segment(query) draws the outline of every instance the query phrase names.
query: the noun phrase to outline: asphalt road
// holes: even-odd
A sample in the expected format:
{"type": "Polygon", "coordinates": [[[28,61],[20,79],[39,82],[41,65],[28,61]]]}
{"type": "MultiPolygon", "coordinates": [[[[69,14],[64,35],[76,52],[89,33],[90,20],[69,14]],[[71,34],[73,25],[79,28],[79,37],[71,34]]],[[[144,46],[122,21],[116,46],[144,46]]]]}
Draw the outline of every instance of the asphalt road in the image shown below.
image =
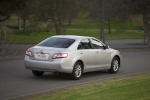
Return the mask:
{"type": "Polygon", "coordinates": [[[89,82],[100,81],[113,78],[119,77],[132,74],[144,72],[150,72],[150,51],[140,51],[136,52],[122,52],[122,58],[123,56],[122,65],[118,73],[116,74],[110,74],[105,71],[101,71],[89,73],[84,74],[82,78],[79,80],[70,80],[68,76],[69,75],[62,74],[58,75],[54,75],[51,73],[45,73],[44,76],[40,77],[36,77],[32,75],[31,71],[25,69],[23,60],[15,60],[0,62],[0,100],[6,100],[28,95],[42,92],[49,91],[61,88],[77,85],[87,83],[89,82]]]}

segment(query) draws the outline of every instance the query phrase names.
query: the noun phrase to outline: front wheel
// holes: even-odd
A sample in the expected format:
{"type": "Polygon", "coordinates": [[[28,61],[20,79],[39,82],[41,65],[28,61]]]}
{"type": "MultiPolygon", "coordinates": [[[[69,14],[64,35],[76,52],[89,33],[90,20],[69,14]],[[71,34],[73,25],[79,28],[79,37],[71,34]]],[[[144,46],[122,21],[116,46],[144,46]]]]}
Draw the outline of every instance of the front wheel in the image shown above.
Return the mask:
{"type": "Polygon", "coordinates": [[[77,80],[81,78],[83,71],[83,66],[80,62],[76,62],[74,66],[74,68],[72,72],[72,79],[77,80]]]}
{"type": "Polygon", "coordinates": [[[111,73],[117,73],[119,69],[120,65],[120,63],[118,57],[114,57],[111,63],[111,67],[108,71],[111,73]]]}
{"type": "Polygon", "coordinates": [[[37,76],[41,76],[45,73],[42,71],[36,71],[32,70],[33,75],[37,76]]]}

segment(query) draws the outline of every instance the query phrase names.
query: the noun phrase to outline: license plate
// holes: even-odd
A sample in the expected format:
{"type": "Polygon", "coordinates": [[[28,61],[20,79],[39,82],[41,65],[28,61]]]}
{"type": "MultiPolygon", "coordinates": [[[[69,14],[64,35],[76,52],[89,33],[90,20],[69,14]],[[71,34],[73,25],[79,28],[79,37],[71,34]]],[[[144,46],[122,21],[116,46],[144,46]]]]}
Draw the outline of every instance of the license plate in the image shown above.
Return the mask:
{"type": "Polygon", "coordinates": [[[35,53],[35,57],[36,59],[47,60],[49,56],[48,54],[35,53]]]}

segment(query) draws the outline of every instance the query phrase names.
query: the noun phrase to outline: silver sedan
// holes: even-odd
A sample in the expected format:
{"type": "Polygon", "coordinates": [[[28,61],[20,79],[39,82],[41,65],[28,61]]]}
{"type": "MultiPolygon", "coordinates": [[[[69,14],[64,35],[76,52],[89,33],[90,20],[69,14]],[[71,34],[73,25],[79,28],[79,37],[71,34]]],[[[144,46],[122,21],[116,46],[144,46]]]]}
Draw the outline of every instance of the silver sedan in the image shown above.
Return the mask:
{"type": "Polygon", "coordinates": [[[92,37],[83,36],[63,35],[59,35],[57,36],[53,36],[46,39],[33,47],[29,48],[26,52],[25,58],[24,60],[26,68],[27,69],[32,70],[32,73],[36,76],[41,76],[46,72],[54,72],[69,73],[72,78],[75,79],[80,79],[83,73],[88,72],[102,70],[108,70],[108,72],[113,73],[117,73],[119,69],[121,61],[121,56],[119,51],[111,48],[103,43],[97,39],[92,37]]]}

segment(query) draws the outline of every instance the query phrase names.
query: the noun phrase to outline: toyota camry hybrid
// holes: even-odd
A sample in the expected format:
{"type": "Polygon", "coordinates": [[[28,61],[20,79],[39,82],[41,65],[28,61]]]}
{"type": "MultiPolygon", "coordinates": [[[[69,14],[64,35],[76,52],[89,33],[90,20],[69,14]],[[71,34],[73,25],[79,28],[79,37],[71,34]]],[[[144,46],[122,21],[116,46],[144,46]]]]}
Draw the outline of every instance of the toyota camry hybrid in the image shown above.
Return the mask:
{"type": "Polygon", "coordinates": [[[29,48],[26,52],[24,61],[26,69],[32,70],[33,75],[37,76],[41,76],[46,72],[52,72],[69,73],[73,80],[74,79],[80,79],[83,73],[88,72],[102,70],[108,70],[108,72],[113,73],[117,73],[121,64],[121,56],[119,51],[111,48],[97,39],[92,37],[83,36],[65,35],[59,35],[57,36],[53,36],[46,39],[33,47],[29,48]]]}

